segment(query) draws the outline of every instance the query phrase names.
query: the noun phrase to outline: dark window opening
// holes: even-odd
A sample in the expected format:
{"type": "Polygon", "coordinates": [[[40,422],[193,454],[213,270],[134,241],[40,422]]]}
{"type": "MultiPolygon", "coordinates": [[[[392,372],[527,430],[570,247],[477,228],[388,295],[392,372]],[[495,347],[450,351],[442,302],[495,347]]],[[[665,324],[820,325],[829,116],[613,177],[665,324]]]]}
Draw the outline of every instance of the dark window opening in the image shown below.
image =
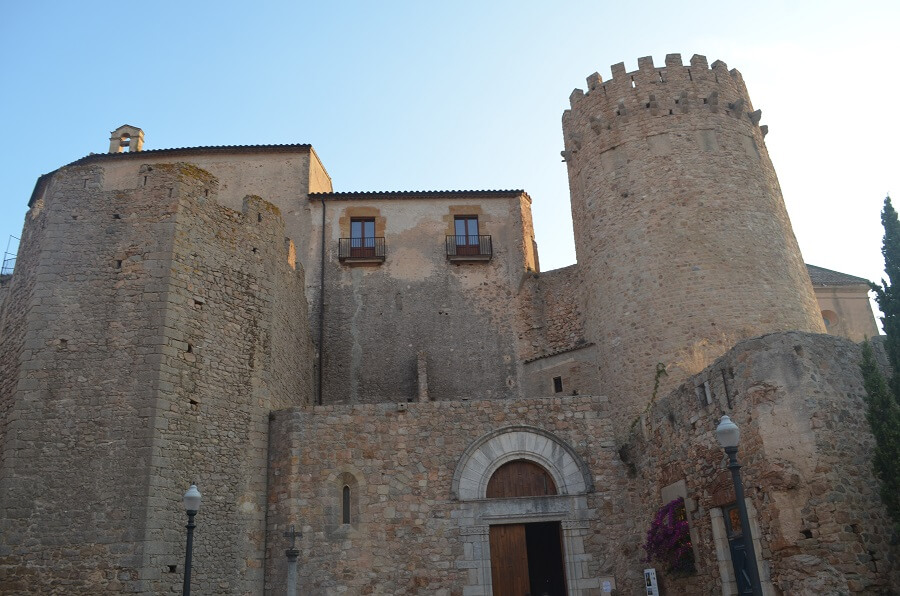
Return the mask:
{"type": "Polygon", "coordinates": [[[563,390],[563,384],[561,375],[553,378],[553,382],[554,390],[555,393],[561,393],[563,390]]]}
{"type": "Polygon", "coordinates": [[[345,485],[342,490],[342,524],[351,524],[350,506],[351,508],[351,493],[349,485],[345,485]]]}

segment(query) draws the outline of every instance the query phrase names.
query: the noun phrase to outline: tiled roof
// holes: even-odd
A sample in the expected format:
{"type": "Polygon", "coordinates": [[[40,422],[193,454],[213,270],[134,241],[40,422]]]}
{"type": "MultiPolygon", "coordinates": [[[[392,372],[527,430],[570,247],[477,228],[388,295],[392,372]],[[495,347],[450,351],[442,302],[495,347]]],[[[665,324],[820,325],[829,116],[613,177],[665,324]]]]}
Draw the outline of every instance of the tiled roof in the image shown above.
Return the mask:
{"type": "Polygon", "coordinates": [[[142,156],[187,156],[212,153],[227,154],[268,153],[294,153],[300,151],[308,151],[312,148],[310,144],[270,144],[268,145],[226,145],[156,149],[130,152],[112,153],[93,153],[68,164],[67,166],[77,165],[110,159],[138,159],[142,156]]]}
{"type": "Polygon", "coordinates": [[[314,193],[309,194],[310,200],[366,200],[424,199],[473,198],[513,198],[524,195],[530,200],[525,190],[434,190],[430,191],[373,191],[314,193]]]}
{"type": "Polygon", "coordinates": [[[824,286],[868,285],[870,282],[866,279],[827,269],[807,264],[806,266],[813,285],[824,286]]]}

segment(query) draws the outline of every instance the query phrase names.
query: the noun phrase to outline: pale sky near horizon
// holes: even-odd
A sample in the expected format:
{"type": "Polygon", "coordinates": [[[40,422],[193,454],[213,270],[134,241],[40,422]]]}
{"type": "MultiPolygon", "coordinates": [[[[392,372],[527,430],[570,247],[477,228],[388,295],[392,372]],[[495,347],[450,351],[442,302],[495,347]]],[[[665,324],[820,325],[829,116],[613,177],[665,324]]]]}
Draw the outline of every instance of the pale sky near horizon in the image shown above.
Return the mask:
{"type": "Polygon", "coordinates": [[[37,177],[90,153],[107,151],[109,132],[125,122],[145,130],[145,149],[226,144],[312,143],[339,190],[525,189],[531,196],[542,267],[545,271],[575,262],[560,119],[571,91],[596,70],[608,80],[611,64],[623,61],[629,71],[636,69],[638,57],[651,55],[659,66],[667,53],[702,54],[741,70],[753,101],[770,131],[766,141],[805,260],[812,264],[876,280],[883,276],[879,211],[888,190],[900,201],[897,116],[900,2],[786,2],[725,3],[493,2],[261,2],[252,8],[241,2],[28,2],[0,0],[0,176],[7,190],[0,194],[0,251],[21,229],[27,202],[37,177]]]}

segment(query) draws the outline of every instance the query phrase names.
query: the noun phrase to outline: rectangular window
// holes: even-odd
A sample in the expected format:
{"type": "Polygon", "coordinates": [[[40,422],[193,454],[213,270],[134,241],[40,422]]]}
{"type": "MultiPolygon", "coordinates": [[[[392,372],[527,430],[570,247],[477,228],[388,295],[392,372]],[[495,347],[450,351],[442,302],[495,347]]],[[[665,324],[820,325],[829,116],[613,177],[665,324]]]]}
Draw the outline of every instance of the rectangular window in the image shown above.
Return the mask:
{"type": "Polygon", "coordinates": [[[554,390],[555,393],[561,393],[563,390],[563,386],[562,379],[561,375],[553,378],[553,382],[554,390]]]}
{"type": "Polygon", "coordinates": [[[478,219],[477,215],[464,215],[455,217],[454,228],[456,251],[456,255],[479,255],[479,232],[478,219]]]}
{"type": "Polygon", "coordinates": [[[351,220],[350,256],[353,258],[375,257],[375,222],[374,218],[360,218],[351,220]]]}

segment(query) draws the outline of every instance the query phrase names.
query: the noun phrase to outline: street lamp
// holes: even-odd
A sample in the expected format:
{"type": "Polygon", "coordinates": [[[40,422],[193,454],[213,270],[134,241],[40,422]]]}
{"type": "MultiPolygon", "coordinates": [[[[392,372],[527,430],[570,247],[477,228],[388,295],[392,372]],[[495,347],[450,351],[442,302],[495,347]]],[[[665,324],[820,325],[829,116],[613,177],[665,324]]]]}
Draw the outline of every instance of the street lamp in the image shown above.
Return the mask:
{"type": "Polygon", "coordinates": [[[283,533],[284,537],[291,538],[291,547],[285,551],[288,563],[287,584],[287,596],[297,596],[297,589],[298,577],[297,562],[300,552],[296,547],[296,538],[301,537],[301,533],[296,531],[294,525],[290,525],[290,530],[283,533]]]}
{"type": "Polygon", "coordinates": [[[740,470],[741,467],[737,460],[737,453],[740,436],[740,430],[731,420],[729,416],[723,415],[716,429],[717,440],[724,449],[729,458],[728,468],[731,470],[736,498],[742,529],[742,535],[749,577],[754,596],[762,596],[762,590],[759,577],[756,558],[752,540],[751,530],[747,512],[740,470]]]}
{"type": "Polygon", "coordinates": [[[183,497],[183,503],[188,517],[187,532],[187,540],[185,558],[185,566],[183,588],[183,596],[189,596],[190,592],[190,580],[192,556],[192,549],[193,531],[195,527],[194,518],[199,509],[201,498],[201,494],[195,484],[191,484],[189,488],[185,493],[183,497]]]}

